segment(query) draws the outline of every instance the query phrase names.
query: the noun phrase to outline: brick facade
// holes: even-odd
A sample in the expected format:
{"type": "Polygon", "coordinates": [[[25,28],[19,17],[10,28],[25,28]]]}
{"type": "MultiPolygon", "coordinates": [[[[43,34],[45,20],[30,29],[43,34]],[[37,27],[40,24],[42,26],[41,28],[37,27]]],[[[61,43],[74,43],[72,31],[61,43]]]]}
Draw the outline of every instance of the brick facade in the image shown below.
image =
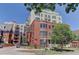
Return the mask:
{"type": "Polygon", "coordinates": [[[29,43],[33,45],[42,46],[40,45],[44,43],[45,42],[42,43],[42,41],[45,41],[46,44],[44,45],[46,46],[48,42],[49,44],[49,42],[51,38],[52,37],[50,37],[52,32],[52,28],[53,26],[51,22],[43,21],[34,20],[30,26],[29,26],[28,39],[29,43]],[[40,27],[43,25],[43,28],[40,27]],[[41,24],[42,24],[42,25],[41,26],[41,24]],[[45,25],[44,26],[44,24],[45,24],[45,25]],[[43,32],[43,33],[42,34],[42,32],[43,32]],[[44,36],[43,37],[43,35],[44,35],[44,36]]]}
{"type": "Polygon", "coordinates": [[[71,43],[71,47],[75,48],[79,47],[79,41],[72,41],[71,43]]]}

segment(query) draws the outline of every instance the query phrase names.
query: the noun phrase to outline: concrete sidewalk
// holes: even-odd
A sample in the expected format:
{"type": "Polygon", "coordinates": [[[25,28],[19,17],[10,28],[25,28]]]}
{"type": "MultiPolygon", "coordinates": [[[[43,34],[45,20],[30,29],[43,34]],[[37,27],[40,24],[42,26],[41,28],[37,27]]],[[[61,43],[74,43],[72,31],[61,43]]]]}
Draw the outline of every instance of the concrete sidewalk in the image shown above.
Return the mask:
{"type": "Polygon", "coordinates": [[[17,48],[14,50],[22,51],[26,51],[30,52],[35,51],[44,51],[46,49],[35,49],[31,48],[33,49],[25,48],[17,48]]]}
{"type": "Polygon", "coordinates": [[[0,55],[34,55],[36,54],[32,52],[28,52],[27,51],[23,52],[18,50],[24,50],[21,48],[17,48],[14,46],[12,47],[6,47],[0,48],[0,55]]]}

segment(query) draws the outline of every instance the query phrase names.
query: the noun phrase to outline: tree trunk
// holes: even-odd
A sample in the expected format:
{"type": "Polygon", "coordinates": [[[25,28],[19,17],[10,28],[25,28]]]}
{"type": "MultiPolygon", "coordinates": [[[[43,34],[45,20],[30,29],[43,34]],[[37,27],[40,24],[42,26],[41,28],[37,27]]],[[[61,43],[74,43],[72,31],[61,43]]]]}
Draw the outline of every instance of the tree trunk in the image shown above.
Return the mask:
{"type": "Polygon", "coordinates": [[[61,49],[63,49],[63,42],[61,42],[60,47],[61,45],[61,49]]]}
{"type": "Polygon", "coordinates": [[[61,44],[61,49],[63,49],[63,44],[61,44]]]}

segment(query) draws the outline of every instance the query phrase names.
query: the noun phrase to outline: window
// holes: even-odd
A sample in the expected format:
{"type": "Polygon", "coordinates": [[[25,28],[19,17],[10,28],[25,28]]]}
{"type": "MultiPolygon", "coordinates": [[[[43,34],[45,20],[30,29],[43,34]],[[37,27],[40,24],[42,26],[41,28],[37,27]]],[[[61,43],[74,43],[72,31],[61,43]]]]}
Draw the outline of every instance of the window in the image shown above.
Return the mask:
{"type": "Polygon", "coordinates": [[[49,29],[51,29],[51,25],[49,25],[49,29]]]}
{"type": "Polygon", "coordinates": [[[43,28],[47,27],[45,26],[47,25],[43,24],[43,28]]]}
{"type": "Polygon", "coordinates": [[[40,31],[40,37],[42,38],[46,38],[47,34],[47,32],[45,31],[40,31]]]}
{"type": "Polygon", "coordinates": [[[50,15],[48,15],[49,20],[50,19],[50,15]]]}
{"type": "Polygon", "coordinates": [[[35,17],[35,20],[40,20],[40,18],[39,17],[35,17]]]}
{"type": "Polygon", "coordinates": [[[44,23],[40,24],[40,28],[47,28],[47,24],[42,24],[44,23]]]}
{"type": "Polygon", "coordinates": [[[48,21],[50,21],[50,15],[48,15],[48,21]]]}
{"type": "Polygon", "coordinates": [[[42,24],[40,24],[40,28],[42,28],[42,24]]]}
{"type": "Polygon", "coordinates": [[[39,16],[40,16],[40,13],[37,13],[34,15],[39,16]]]}
{"type": "Polygon", "coordinates": [[[45,47],[46,45],[46,40],[44,39],[40,39],[40,45],[41,47],[45,47]]]}
{"type": "Polygon", "coordinates": [[[56,19],[56,16],[52,16],[52,19],[56,19]]]}
{"type": "Polygon", "coordinates": [[[43,17],[43,14],[41,14],[41,17],[43,17]]]}
{"type": "Polygon", "coordinates": [[[47,24],[45,24],[45,28],[47,28],[47,24]]]}
{"type": "Polygon", "coordinates": [[[44,19],[47,20],[47,18],[44,19]]]}
{"type": "Polygon", "coordinates": [[[53,20],[53,23],[56,23],[56,20],[53,20]]]}
{"type": "Polygon", "coordinates": [[[47,20],[47,15],[45,15],[45,20],[47,20]]]}
{"type": "Polygon", "coordinates": [[[47,18],[47,15],[44,16],[47,18]]]}
{"type": "Polygon", "coordinates": [[[40,31],[40,37],[42,37],[42,38],[47,36],[47,31],[40,31]]]}
{"type": "Polygon", "coordinates": [[[50,21],[50,19],[47,20],[50,21]]]}
{"type": "Polygon", "coordinates": [[[40,19],[43,20],[43,18],[40,19]]]}

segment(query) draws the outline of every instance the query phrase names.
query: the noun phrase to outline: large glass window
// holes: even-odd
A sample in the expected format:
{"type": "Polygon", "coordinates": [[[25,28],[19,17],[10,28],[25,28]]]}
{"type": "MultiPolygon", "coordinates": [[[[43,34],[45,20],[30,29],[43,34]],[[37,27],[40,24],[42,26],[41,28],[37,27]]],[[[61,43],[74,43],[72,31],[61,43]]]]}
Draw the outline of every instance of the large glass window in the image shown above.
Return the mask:
{"type": "Polygon", "coordinates": [[[40,31],[40,37],[44,38],[45,37],[47,36],[47,31],[40,31]]]}
{"type": "Polygon", "coordinates": [[[41,47],[45,47],[46,45],[46,40],[42,39],[40,39],[40,45],[41,47]]]}
{"type": "Polygon", "coordinates": [[[43,24],[43,28],[47,28],[47,24],[43,24]]]}
{"type": "Polygon", "coordinates": [[[40,26],[40,28],[47,28],[47,24],[45,24],[41,23],[40,26]]]}

